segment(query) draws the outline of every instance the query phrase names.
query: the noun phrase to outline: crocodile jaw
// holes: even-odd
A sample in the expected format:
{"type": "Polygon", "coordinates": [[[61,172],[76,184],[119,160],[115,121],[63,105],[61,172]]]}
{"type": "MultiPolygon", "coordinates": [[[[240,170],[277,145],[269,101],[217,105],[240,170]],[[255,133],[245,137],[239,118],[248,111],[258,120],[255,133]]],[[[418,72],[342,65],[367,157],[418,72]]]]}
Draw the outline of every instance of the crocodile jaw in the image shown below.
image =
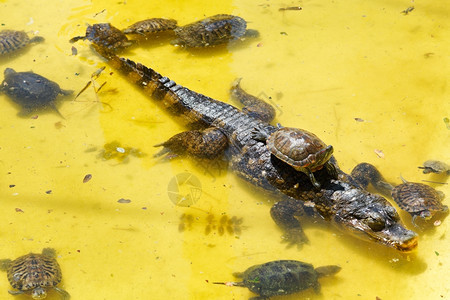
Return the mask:
{"type": "Polygon", "coordinates": [[[417,234],[414,232],[405,228],[400,219],[394,207],[384,198],[378,195],[372,194],[365,191],[348,186],[343,190],[334,192],[332,197],[334,204],[335,214],[333,220],[343,231],[351,233],[357,237],[364,240],[371,241],[391,247],[403,252],[408,252],[413,250],[418,246],[417,234]]]}

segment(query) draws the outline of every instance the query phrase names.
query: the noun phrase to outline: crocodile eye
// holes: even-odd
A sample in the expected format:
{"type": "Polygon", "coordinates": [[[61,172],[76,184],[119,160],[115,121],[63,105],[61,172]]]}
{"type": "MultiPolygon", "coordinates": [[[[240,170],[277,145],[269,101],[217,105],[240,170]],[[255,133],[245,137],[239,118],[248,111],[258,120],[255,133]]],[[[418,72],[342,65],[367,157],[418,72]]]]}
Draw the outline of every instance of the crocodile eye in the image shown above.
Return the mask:
{"type": "Polygon", "coordinates": [[[370,217],[366,219],[366,221],[367,225],[374,231],[380,231],[385,228],[385,223],[383,219],[381,218],[374,218],[370,217]]]}
{"type": "Polygon", "coordinates": [[[395,221],[401,220],[400,219],[400,217],[397,211],[394,207],[391,206],[387,206],[389,207],[386,207],[386,211],[389,217],[390,217],[395,221]]]}

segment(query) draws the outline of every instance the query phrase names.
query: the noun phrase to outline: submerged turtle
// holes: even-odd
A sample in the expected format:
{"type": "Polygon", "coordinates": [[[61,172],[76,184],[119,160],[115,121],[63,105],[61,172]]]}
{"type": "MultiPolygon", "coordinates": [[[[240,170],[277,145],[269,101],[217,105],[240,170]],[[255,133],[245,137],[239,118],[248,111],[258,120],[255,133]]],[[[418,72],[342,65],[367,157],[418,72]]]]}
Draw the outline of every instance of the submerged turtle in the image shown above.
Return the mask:
{"type": "Polygon", "coordinates": [[[154,33],[171,30],[177,28],[177,21],[172,19],[158,18],[153,18],[140,21],[135,23],[123,30],[123,33],[128,34],[149,34],[154,33]]]}
{"type": "Polygon", "coordinates": [[[126,36],[122,31],[108,23],[98,23],[100,24],[88,25],[85,36],[79,36],[75,37],[70,40],[71,43],[75,42],[81,39],[87,39],[95,45],[111,51],[118,51],[130,46],[133,44],[126,36]]]}
{"type": "Polygon", "coordinates": [[[43,42],[44,38],[40,36],[35,36],[30,39],[26,32],[22,31],[8,30],[0,31],[0,56],[3,55],[9,54],[23,48],[31,43],[36,43],[43,42]]]}
{"type": "Polygon", "coordinates": [[[218,14],[184,26],[178,27],[174,30],[177,37],[177,39],[171,42],[173,44],[180,45],[191,48],[213,46],[227,43],[232,40],[235,40],[243,36],[246,32],[246,22],[243,18],[236,16],[224,14],[218,14]]]}
{"type": "Polygon", "coordinates": [[[30,294],[33,299],[44,299],[47,295],[47,289],[53,288],[62,295],[62,299],[67,300],[71,297],[65,290],[57,287],[62,278],[60,267],[56,260],[56,253],[54,249],[48,248],[44,248],[41,254],[30,253],[13,260],[8,259],[0,260],[0,268],[5,271],[7,271],[7,276],[10,283],[13,288],[17,289],[17,291],[9,291],[11,295],[30,294]]]}
{"type": "Polygon", "coordinates": [[[313,172],[321,169],[325,167],[329,174],[333,177],[337,178],[337,171],[335,166],[330,162],[333,152],[333,146],[327,145],[314,134],[302,129],[286,127],[282,127],[270,134],[260,129],[256,129],[254,135],[256,139],[265,141],[270,152],[279,159],[288,164],[298,171],[303,172],[308,175],[312,183],[316,189],[320,188],[320,183],[316,181],[313,172]]]}
{"type": "Polygon", "coordinates": [[[395,187],[392,191],[392,196],[394,200],[399,206],[399,207],[412,215],[412,221],[415,225],[415,219],[419,216],[426,220],[431,219],[436,212],[448,212],[448,207],[440,202],[444,197],[443,193],[437,191],[433,188],[427,185],[421,183],[407,182],[402,178],[404,183],[395,187]]]}
{"type": "Polygon", "coordinates": [[[443,173],[447,175],[450,175],[450,166],[443,162],[435,160],[428,160],[423,163],[423,166],[422,166],[418,168],[423,169],[423,173],[425,174],[432,173],[441,174],[443,173]]]}
{"type": "Polygon", "coordinates": [[[0,90],[7,94],[15,102],[21,106],[25,114],[29,113],[37,109],[41,109],[49,107],[53,109],[62,117],[55,105],[55,99],[59,94],[66,95],[70,95],[73,91],[61,89],[58,84],[40,75],[30,72],[17,72],[10,68],[4,70],[4,79],[0,86],[0,90]]]}
{"type": "Polygon", "coordinates": [[[313,288],[316,293],[320,293],[320,284],[317,280],[321,277],[332,275],[340,271],[342,267],[332,265],[315,268],[310,264],[299,261],[291,260],[278,260],[259,265],[252,266],[242,273],[237,273],[233,274],[235,277],[244,279],[240,282],[214,282],[214,284],[223,284],[231,286],[237,286],[246,287],[251,291],[259,296],[250,299],[267,299],[272,296],[292,294],[306,289],[313,288]]]}

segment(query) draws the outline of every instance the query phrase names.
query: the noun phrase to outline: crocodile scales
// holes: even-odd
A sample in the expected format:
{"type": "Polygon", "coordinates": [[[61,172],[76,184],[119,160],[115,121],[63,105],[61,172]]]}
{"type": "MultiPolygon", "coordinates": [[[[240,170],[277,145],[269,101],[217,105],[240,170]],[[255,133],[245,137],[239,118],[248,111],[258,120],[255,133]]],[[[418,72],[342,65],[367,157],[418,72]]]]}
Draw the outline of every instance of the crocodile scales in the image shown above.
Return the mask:
{"type": "MultiPolygon", "coordinates": [[[[129,81],[143,89],[145,93],[163,105],[170,113],[183,116],[189,123],[202,124],[204,128],[209,128],[217,139],[225,139],[224,147],[231,163],[232,170],[241,177],[255,185],[275,194],[282,199],[271,208],[272,217],[285,233],[284,237],[290,244],[302,245],[307,239],[296,216],[305,211],[304,202],[310,203],[321,216],[343,230],[360,238],[395,248],[400,251],[411,251],[417,247],[417,235],[404,227],[395,208],[382,196],[367,192],[363,185],[358,184],[364,179],[353,178],[337,168],[338,179],[334,178],[323,169],[315,172],[315,176],[320,185],[320,189],[316,190],[305,174],[296,170],[273,156],[264,143],[255,139],[253,132],[255,128],[262,128],[270,134],[278,128],[256,118],[248,116],[233,106],[195,92],[178,84],[148,67],[125,58],[121,58],[102,45],[101,41],[93,42],[94,50],[106,59],[111,66],[121,72],[129,81]]],[[[212,138],[206,138],[206,131],[189,131],[183,132],[173,137],[175,143],[182,143],[191,137],[201,137],[200,142],[215,142],[212,138]]],[[[197,149],[205,149],[205,145],[199,145],[197,149]]],[[[193,155],[201,157],[201,151],[197,152],[193,155]]],[[[218,146],[217,152],[224,150],[218,146]]],[[[163,143],[166,148],[171,145],[163,143]]]]}

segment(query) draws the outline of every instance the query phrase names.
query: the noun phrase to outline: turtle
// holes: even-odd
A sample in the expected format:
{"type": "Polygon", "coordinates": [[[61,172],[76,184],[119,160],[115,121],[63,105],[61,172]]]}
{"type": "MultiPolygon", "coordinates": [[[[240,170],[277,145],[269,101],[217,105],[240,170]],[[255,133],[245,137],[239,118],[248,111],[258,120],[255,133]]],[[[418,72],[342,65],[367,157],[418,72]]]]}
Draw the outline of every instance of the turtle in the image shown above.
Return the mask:
{"type": "Polygon", "coordinates": [[[0,90],[7,94],[11,99],[22,107],[22,111],[21,114],[27,114],[38,109],[43,109],[49,107],[56,111],[62,118],[64,118],[56,107],[55,102],[56,97],[60,94],[65,95],[69,95],[74,92],[70,90],[62,90],[58,84],[38,74],[31,72],[17,72],[11,68],[6,68],[4,72],[4,79],[0,86],[0,90]]]}
{"type": "Polygon", "coordinates": [[[134,43],[129,40],[123,32],[109,23],[97,23],[99,24],[88,25],[85,36],[79,36],[72,38],[69,42],[73,43],[81,39],[86,39],[88,40],[98,47],[101,47],[110,51],[119,51],[130,46],[134,43]]]}
{"type": "Polygon", "coordinates": [[[243,18],[236,16],[224,14],[218,14],[187,25],[178,27],[174,29],[177,38],[170,43],[183,46],[190,48],[195,48],[212,46],[229,43],[229,41],[238,39],[246,33],[247,22],[243,18]]]}
{"type": "Polygon", "coordinates": [[[312,184],[316,189],[320,189],[321,185],[315,178],[313,172],[317,171],[325,167],[327,171],[332,177],[337,178],[337,171],[335,165],[329,161],[333,153],[333,146],[327,145],[314,134],[306,130],[302,129],[287,127],[282,127],[278,124],[278,129],[271,133],[266,131],[261,128],[256,128],[253,133],[253,137],[257,140],[265,141],[270,152],[276,157],[294,168],[295,170],[300,171],[308,175],[312,184]]]}
{"type": "Polygon", "coordinates": [[[160,32],[164,31],[173,30],[177,27],[177,21],[173,19],[157,18],[152,18],[141,21],[135,23],[123,30],[123,33],[128,34],[148,34],[160,32]]]}
{"type": "Polygon", "coordinates": [[[6,259],[0,260],[0,267],[2,270],[7,272],[7,277],[12,287],[18,290],[10,291],[8,292],[13,295],[26,294],[30,294],[33,299],[42,299],[46,298],[48,289],[52,288],[61,294],[63,300],[67,300],[71,297],[66,291],[56,286],[61,282],[62,276],[61,270],[56,258],[56,251],[51,248],[44,248],[40,254],[30,253],[22,256],[14,260],[6,259]]]}
{"type": "Polygon", "coordinates": [[[430,173],[443,174],[450,175],[450,166],[443,162],[435,160],[428,160],[423,163],[423,166],[418,167],[419,169],[423,169],[423,173],[426,174],[430,173]]]}
{"type": "Polygon", "coordinates": [[[447,212],[449,206],[443,205],[441,201],[444,197],[443,193],[437,191],[433,188],[425,184],[412,182],[408,182],[402,178],[404,183],[394,187],[391,193],[392,197],[399,207],[412,215],[412,221],[415,226],[415,221],[418,216],[426,220],[431,219],[436,212],[447,212]]]}
{"type": "Polygon", "coordinates": [[[9,54],[14,52],[25,47],[26,46],[31,43],[39,43],[45,40],[42,36],[35,36],[30,39],[30,38],[25,31],[7,30],[2,30],[0,33],[0,56],[9,54]]]}
{"type": "Polygon", "coordinates": [[[314,268],[312,264],[294,260],[277,260],[253,266],[241,273],[234,273],[233,275],[238,278],[242,278],[242,282],[214,282],[214,284],[223,284],[229,286],[235,286],[246,287],[251,291],[260,296],[249,298],[254,300],[259,299],[269,299],[269,297],[280,295],[286,295],[313,288],[316,293],[320,293],[321,286],[318,280],[321,277],[333,275],[340,271],[342,268],[336,265],[331,265],[314,268]]]}

